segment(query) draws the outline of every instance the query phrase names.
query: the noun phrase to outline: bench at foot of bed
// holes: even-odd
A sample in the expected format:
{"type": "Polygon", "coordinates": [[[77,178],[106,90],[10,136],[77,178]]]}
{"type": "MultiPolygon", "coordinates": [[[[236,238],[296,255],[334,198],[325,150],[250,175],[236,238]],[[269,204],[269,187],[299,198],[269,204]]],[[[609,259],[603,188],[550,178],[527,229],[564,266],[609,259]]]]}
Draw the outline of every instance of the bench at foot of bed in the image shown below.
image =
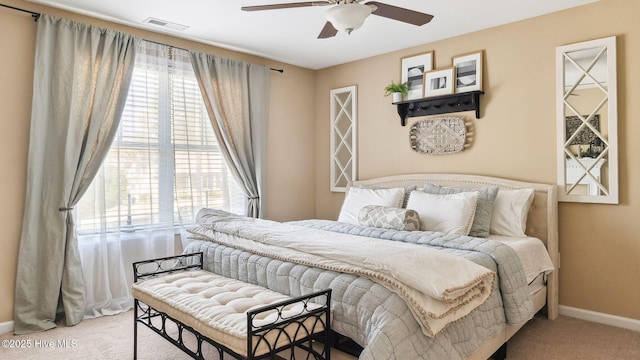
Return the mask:
{"type": "Polygon", "coordinates": [[[196,253],[133,263],[135,282],[133,286],[134,306],[134,359],[137,359],[137,323],[145,325],[194,358],[199,359],[222,359],[223,354],[228,354],[237,359],[277,359],[279,354],[288,359],[296,359],[295,348],[302,349],[305,359],[330,360],[330,289],[295,298],[278,293],[263,287],[220,276],[202,269],[202,253],[196,253]],[[185,342],[186,337],[196,341],[185,342]],[[206,347],[212,347],[211,351],[206,351],[206,347]],[[323,345],[313,344],[317,341],[323,345]]]}

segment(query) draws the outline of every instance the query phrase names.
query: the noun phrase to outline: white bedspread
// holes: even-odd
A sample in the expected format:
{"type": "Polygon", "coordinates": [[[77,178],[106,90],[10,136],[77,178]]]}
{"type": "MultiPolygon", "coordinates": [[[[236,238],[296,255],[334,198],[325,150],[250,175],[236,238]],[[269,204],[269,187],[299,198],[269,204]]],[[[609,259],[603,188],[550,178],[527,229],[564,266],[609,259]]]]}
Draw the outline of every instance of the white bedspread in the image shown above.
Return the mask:
{"type": "Polygon", "coordinates": [[[448,324],[468,314],[488,298],[496,281],[496,274],[484,267],[462,258],[438,250],[406,243],[392,242],[352,235],[335,233],[264,220],[239,217],[222,212],[211,212],[204,221],[211,226],[198,228],[199,234],[224,245],[265,256],[341,272],[351,273],[371,278],[403,297],[420,323],[423,331],[428,336],[434,336],[448,324]]]}
{"type": "Polygon", "coordinates": [[[498,241],[507,245],[514,249],[520,259],[522,265],[525,273],[527,284],[529,284],[542,273],[547,274],[554,270],[554,266],[548,253],[546,248],[540,239],[532,237],[520,238],[522,237],[512,237],[496,235],[490,235],[486,239],[498,241]]]}

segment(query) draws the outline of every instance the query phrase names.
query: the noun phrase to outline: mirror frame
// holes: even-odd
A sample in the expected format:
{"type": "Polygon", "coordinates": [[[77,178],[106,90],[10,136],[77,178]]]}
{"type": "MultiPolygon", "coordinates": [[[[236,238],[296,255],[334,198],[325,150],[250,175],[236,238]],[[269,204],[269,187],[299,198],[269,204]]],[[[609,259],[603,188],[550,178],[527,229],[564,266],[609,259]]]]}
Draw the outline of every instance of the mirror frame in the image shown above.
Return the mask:
{"type": "Polygon", "coordinates": [[[556,47],[556,90],[557,136],[557,171],[558,201],[571,202],[614,204],[619,204],[618,160],[617,121],[618,123],[617,74],[616,36],[609,37],[556,47]],[[565,113],[565,85],[564,54],[594,48],[606,48],[607,64],[607,114],[608,118],[607,125],[607,139],[608,145],[607,160],[607,187],[608,193],[596,195],[568,195],[566,189],[567,184],[566,179],[566,155],[564,151],[566,140],[566,116],[575,115],[565,113]]]}
{"type": "Polygon", "coordinates": [[[347,187],[350,182],[357,180],[357,154],[358,150],[357,137],[357,86],[356,85],[330,90],[330,119],[331,123],[330,146],[331,155],[330,168],[330,192],[346,192],[347,187]],[[339,124],[347,121],[348,125],[346,130],[341,129],[339,124]],[[347,157],[346,161],[340,161],[341,158],[347,157]]]}

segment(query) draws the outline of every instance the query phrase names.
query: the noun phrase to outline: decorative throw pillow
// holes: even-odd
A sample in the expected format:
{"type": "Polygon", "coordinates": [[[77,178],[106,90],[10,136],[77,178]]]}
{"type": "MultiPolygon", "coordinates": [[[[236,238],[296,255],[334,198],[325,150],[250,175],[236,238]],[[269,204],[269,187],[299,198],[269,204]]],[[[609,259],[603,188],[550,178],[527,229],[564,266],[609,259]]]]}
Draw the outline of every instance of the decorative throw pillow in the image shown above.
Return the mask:
{"type": "Polygon", "coordinates": [[[429,183],[425,183],[423,191],[427,193],[444,195],[465,192],[478,192],[478,198],[477,205],[472,227],[469,233],[470,236],[479,237],[483,238],[489,236],[491,219],[494,205],[494,202],[499,191],[499,187],[492,187],[472,189],[457,188],[445,187],[429,183]]]}
{"type": "Polygon", "coordinates": [[[417,186],[406,186],[404,187],[405,193],[401,207],[405,209],[411,192],[417,189],[417,186]]]}
{"type": "MultiPolygon", "coordinates": [[[[411,192],[417,189],[417,186],[404,186],[405,194],[401,208],[406,208],[406,205],[411,192]]],[[[380,188],[364,186],[359,187],[362,188],[377,189],[381,189],[380,188]]]]}
{"type": "Polygon", "coordinates": [[[420,218],[421,230],[436,231],[451,234],[468,235],[472,226],[478,198],[478,192],[464,192],[445,195],[431,194],[420,191],[413,191],[407,204],[407,208],[418,212],[420,218]]]}
{"type": "Polygon", "coordinates": [[[346,195],[337,221],[359,225],[358,217],[360,211],[364,206],[371,205],[375,205],[395,207],[401,207],[405,192],[404,188],[372,189],[353,187],[351,187],[346,195]]]}
{"type": "Polygon", "coordinates": [[[494,203],[494,207],[491,220],[490,231],[491,234],[515,237],[526,237],[525,230],[529,209],[532,203],[534,195],[534,189],[504,190],[499,191],[494,203]]]}
{"type": "Polygon", "coordinates": [[[383,228],[388,229],[413,231],[420,230],[420,221],[418,213],[413,210],[392,207],[373,205],[369,205],[362,208],[359,213],[359,223],[364,226],[383,228]]]}

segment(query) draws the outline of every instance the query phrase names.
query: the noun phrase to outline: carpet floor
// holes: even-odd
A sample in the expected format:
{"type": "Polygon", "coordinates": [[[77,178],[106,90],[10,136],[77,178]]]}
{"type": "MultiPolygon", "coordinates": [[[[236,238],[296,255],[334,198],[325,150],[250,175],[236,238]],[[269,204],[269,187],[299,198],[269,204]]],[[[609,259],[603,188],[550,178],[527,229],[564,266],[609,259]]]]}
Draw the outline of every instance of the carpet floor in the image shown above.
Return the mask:
{"type": "MultiPolygon", "coordinates": [[[[509,341],[507,356],[508,360],[636,360],[640,359],[640,333],[563,316],[551,322],[543,317],[536,317],[509,341]]],[[[116,360],[131,359],[133,355],[133,313],[131,311],[117,315],[86,320],[73,327],[59,326],[55,329],[41,333],[18,336],[7,334],[1,335],[0,359],[22,359],[29,360],[52,359],[84,360],[91,359],[111,359],[116,360]]],[[[139,326],[139,345],[138,352],[140,360],[169,360],[188,359],[189,357],[144,326],[139,326]]]]}

